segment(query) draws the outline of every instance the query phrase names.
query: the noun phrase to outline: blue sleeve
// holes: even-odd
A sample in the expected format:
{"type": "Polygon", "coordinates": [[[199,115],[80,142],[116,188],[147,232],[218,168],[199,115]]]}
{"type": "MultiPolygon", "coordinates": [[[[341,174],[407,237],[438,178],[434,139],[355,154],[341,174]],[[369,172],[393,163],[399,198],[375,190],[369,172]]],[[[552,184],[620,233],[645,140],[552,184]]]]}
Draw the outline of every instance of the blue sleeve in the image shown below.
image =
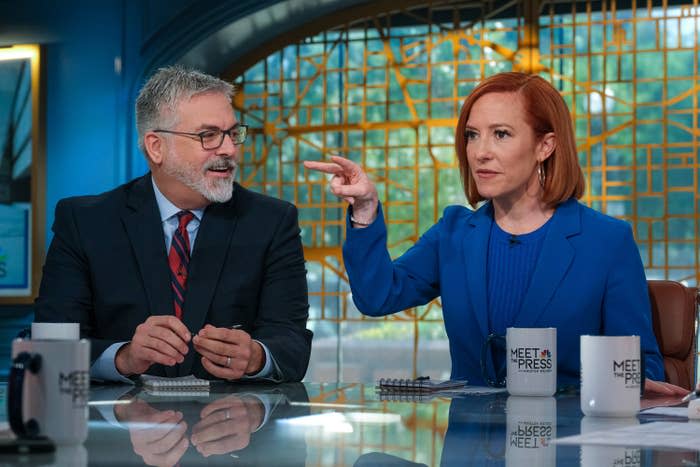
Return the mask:
{"type": "Polygon", "coordinates": [[[627,225],[621,240],[618,244],[610,245],[610,252],[613,256],[612,266],[608,275],[603,303],[604,335],[639,335],[643,354],[645,361],[646,377],[659,381],[664,381],[664,373],[663,362],[653,330],[651,316],[651,308],[646,279],[640,255],[632,234],[631,228],[627,225]]]}
{"type": "Polygon", "coordinates": [[[111,345],[95,360],[90,369],[90,374],[92,379],[103,381],[122,382],[124,383],[133,384],[132,380],[120,374],[115,365],[115,358],[117,351],[128,342],[119,342],[111,345]]]}
{"type": "Polygon", "coordinates": [[[271,353],[265,344],[257,340],[253,339],[261,345],[265,354],[265,363],[262,369],[257,374],[251,375],[243,375],[240,380],[246,380],[265,379],[274,382],[282,382],[282,378],[280,376],[280,371],[278,366],[271,353]]]}
{"type": "Polygon", "coordinates": [[[392,262],[387,249],[387,232],[380,203],[376,220],[366,228],[352,228],[348,213],[346,221],[346,240],[343,246],[343,258],[348,275],[354,302],[363,315],[382,316],[427,303],[439,295],[439,269],[438,246],[440,223],[433,226],[401,257],[392,262]]]}

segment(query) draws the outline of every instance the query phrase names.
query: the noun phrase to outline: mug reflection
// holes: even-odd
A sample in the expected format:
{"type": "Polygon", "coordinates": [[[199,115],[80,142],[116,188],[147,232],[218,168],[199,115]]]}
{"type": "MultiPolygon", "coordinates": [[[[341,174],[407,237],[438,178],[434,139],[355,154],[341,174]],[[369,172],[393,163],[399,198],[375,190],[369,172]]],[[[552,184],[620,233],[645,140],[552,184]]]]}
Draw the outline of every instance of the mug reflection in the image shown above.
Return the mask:
{"type": "Polygon", "coordinates": [[[507,401],[506,410],[507,425],[506,466],[538,466],[547,467],[556,465],[556,449],[552,442],[556,437],[557,418],[556,401],[554,397],[536,397],[510,396],[507,401]]]}
{"type": "MultiPolygon", "coordinates": [[[[557,465],[557,449],[554,441],[557,436],[557,401],[554,397],[508,396],[505,392],[486,395],[454,397],[449,404],[448,426],[445,435],[440,458],[441,467],[472,465],[477,466],[522,466],[553,467],[557,465]]],[[[397,465],[406,466],[419,465],[410,460],[379,452],[365,453],[357,459],[354,466],[387,465],[397,465]]]]}
{"type": "MultiPolygon", "coordinates": [[[[587,467],[591,466],[600,467],[614,466],[637,467],[641,465],[641,451],[639,448],[619,446],[605,446],[589,444],[585,444],[581,446],[581,467],[587,467]]],[[[603,431],[607,431],[629,426],[638,425],[640,421],[635,417],[621,417],[617,418],[609,417],[598,417],[584,416],[581,420],[581,434],[585,434],[603,431]]]]}

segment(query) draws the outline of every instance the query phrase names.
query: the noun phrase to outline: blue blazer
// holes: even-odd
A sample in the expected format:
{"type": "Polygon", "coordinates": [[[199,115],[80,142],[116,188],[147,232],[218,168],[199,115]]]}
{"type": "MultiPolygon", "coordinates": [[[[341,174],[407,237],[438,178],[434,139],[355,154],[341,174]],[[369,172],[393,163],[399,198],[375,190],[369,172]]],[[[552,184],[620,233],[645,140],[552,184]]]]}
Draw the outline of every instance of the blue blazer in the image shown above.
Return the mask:
{"type": "MultiPolygon", "coordinates": [[[[545,237],[544,243],[519,312],[509,327],[557,327],[558,370],[559,384],[577,384],[580,378],[580,335],[639,335],[645,357],[646,377],[662,381],[664,376],[662,360],[652,329],[650,305],[644,269],[629,225],[625,222],[602,214],[571,199],[557,207],[545,237]]],[[[414,246],[393,262],[386,248],[386,228],[381,207],[376,222],[364,229],[347,228],[343,254],[355,304],[362,313],[372,316],[381,316],[424,304],[439,296],[442,300],[443,316],[450,347],[453,379],[466,379],[472,384],[484,384],[480,363],[482,345],[489,334],[486,279],[488,242],[493,218],[492,204],[487,203],[474,212],[458,205],[445,208],[442,218],[424,234],[414,246]]]]}

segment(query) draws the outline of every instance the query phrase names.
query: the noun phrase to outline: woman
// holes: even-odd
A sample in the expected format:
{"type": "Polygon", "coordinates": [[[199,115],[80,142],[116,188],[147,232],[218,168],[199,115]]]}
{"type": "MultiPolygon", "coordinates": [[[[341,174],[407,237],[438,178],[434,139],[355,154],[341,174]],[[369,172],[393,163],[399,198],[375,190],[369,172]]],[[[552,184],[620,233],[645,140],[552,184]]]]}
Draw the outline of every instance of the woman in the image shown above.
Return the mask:
{"type": "Polygon", "coordinates": [[[386,230],[376,188],[359,166],[346,159],[334,156],[331,163],[305,161],[305,167],[331,174],[330,191],[349,202],[347,234],[343,252],[354,301],[363,314],[381,316],[426,303],[440,295],[452,361],[452,379],[467,379],[473,384],[493,383],[482,369],[484,349],[493,341],[488,336],[504,336],[507,327],[557,327],[558,371],[560,385],[577,384],[580,370],[579,338],[580,334],[640,335],[646,367],[647,391],[669,395],[684,394],[684,389],[654,380],[663,380],[663,363],[651,328],[650,307],[642,263],[629,224],[585,207],[577,201],[584,192],[584,180],[577,158],[574,134],[567,106],[555,88],[538,76],[519,73],[500,73],[485,80],[473,90],[462,107],[456,131],[456,148],[465,192],[471,206],[487,201],[474,212],[458,205],[446,208],[440,221],[427,231],[413,247],[392,263],[386,248],[386,230]]]}

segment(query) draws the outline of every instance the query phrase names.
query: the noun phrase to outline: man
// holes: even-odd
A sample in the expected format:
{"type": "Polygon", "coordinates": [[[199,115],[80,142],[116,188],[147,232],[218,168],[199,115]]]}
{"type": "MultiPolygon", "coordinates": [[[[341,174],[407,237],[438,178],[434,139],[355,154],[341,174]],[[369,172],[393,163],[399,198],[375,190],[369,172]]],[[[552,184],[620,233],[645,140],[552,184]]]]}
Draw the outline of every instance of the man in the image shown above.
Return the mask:
{"type": "Polygon", "coordinates": [[[312,333],[306,329],[308,301],[304,261],[296,210],[291,204],[246,190],[234,181],[241,144],[245,141],[247,127],[237,122],[231,106],[234,87],[218,78],[176,66],[159,69],[142,88],[135,105],[139,144],[148,161],[150,173],[99,196],[69,198],[58,202],[53,228],[54,236],[46,259],[39,295],[36,301],[36,321],[80,322],[82,335],[92,340],[92,377],[104,380],[128,381],[141,373],[170,376],[193,375],[210,379],[264,378],[275,381],[301,381],[308,365],[312,333]]]}

